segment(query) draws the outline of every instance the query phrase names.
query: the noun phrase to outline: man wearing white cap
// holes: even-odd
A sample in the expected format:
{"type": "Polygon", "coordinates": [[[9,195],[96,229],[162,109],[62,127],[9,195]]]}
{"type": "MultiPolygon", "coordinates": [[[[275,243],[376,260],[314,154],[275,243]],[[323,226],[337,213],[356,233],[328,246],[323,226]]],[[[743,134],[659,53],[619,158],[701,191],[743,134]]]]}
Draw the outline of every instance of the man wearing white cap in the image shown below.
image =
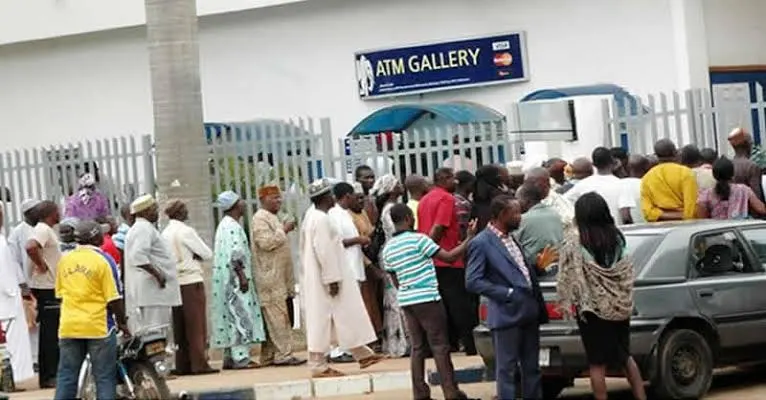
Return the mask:
{"type": "Polygon", "coordinates": [[[761,169],[755,162],[750,159],[753,148],[753,138],[751,134],[740,127],[731,131],[729,135],[728,140],[734,150],[735,154],[733,161],[734,167],[734,183],[744,184],[750,187],[762,202],[764,201],[764,195],[762,187],[761,169]]]}
{"type": "MultiPolygon", "coordinates": [[[[23,272],[24,282],[26,287],[26,277],[30,276],[30,261],[25,248],[27,243],[32,237],[34,233],[34,227],[37,223],[35,213],[36,208],[41,202],[36,199],[27,199],[22,202],[21,207],[21,212],[24,220],[11,229],[8,238],[9,249],[16,265],[20,266],[23,272]]],[[[37,361],[38,351],[38,330],[36,321],[28,321],[32,327],[29,332],[32,351],[32,359],[37,361]]],[[[28,290],[21,294],[25,295],[29,295],[28,290]]]]}
{"type": "Polygon", "coordinates": [[[177,278],[176,263],[169,246],[155,226],[159,216],[158,204],[152,196],[144,195],[131,202],[131,214],[135,216],[135,222],[129,230],[125,239],[125,300],[127,313],[129,317],[129,327],[132,332],[139,332],[143,329],[170,326],[172,315],[172,307],[181,305],[180,287],[177,278]]]}
{"type": "Polygon", "coordinates": [[[326,354],[334,343],[350,352],[363,369],[381,361],[382,356],[375,354],[366,344],[376,340],[376,335],[369,318],[359,318],[366,315],[366,311],[357,280],[351,269],[343,267],[345,256],[341,235],[327,212],[336,204],[332,192],[333,185],[326,178],[309,185],[309,196],[314,206],[307,211],[300,234],[301,263],[303,267],[302,294],[306,311],[306,330],[309,355],[309,364],[313,377],[325,377],[342,376],[346,374],[327,366],[326,354]]]}

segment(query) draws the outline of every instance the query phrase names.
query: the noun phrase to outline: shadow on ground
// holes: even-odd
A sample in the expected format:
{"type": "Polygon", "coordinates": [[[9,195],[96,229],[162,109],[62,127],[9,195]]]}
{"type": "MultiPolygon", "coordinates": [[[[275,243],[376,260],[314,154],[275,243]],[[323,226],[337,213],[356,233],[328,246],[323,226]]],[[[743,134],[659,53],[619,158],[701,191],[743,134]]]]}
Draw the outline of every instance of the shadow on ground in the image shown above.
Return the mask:
{"type": "MultiPolygon", "coordinates": [[[[730,397],[731,392],[737,392],[748,389],[752,387],[766,383],[764,377],[766,374],[766,364],[764,365],[742,368],[730,369],[716,374],[713,381],[711,388],[706,397],[710,397],[723,399],[730,397]]],[[[609,394],[609,400],[624,400],[633,399],[630,390],[626,388],[627,389],[611,390],[609,394]]],[[[559,398],[570,400],[588,400],[592,399],[591,394],[579,391],[575,394],[565,394],[559,398]]],[[[766,394],[762,397],[766,398],[766,394]]]]}

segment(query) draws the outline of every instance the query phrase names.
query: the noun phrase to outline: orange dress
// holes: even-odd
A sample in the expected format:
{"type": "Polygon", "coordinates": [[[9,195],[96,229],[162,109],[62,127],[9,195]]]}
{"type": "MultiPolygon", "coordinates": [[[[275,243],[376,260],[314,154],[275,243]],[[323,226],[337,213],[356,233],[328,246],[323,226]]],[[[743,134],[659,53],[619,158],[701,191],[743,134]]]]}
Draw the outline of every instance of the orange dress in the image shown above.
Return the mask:
{"type": "MultiPolygon", "coordinates": [[[[380,334],[383,329],[383,320],[381,311],[383,298],[382,282],[380,281],[378,276],[371,268],[377,268],[366,256],[364,260],[365,264],[366,280],[361,283],[361,292],[365,306],[374,329],[376,333],[380,334]]],[[[360,235],[369,237],[374,232],[374,227],[365,210],[359,213],[355,213],[349,210],[353,221],[360,235]]]]}

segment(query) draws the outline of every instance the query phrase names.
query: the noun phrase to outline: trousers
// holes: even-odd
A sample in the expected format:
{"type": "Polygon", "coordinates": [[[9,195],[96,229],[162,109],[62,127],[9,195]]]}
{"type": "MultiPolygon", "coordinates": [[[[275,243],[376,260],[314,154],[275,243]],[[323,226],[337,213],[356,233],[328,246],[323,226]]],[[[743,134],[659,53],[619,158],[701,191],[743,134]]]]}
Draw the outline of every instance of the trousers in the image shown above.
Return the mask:
{"type": "Polygon", "coordinates": [[[449,339],[447,333],[447,319],[445,309],[441,301],[437,301],[402,307],[411,343],[410,367],[414,400],[431,399],[430,389],[425,380],[425,360],[430,349],[440,377],[442,390],[446,399],[457,399],[462,397],[456,382],[454,374],[454,367],[451,359],[449,339]]]}
{"type": "Polygon", "coordinates": [[[182,301],[182,305],[173,308],[172,313],[174,341],[178,347],[175,356],[176,370],[184,374],[201,372],[210,369],[207,357],[207,326],[205,289],[203,282],[180,286],[182,301]]]}
{"type": "Polygon", "coordinates": [[[478,325],[478,298],[465,289],[465,270],[461,268],[437,267],[436,272],[439,290],[447,314],[449,338],[450,344],[453,349],[457,349],[461,341],[467,354],[477,354],[472,330],[478,325]]]}
{"type": "Polygon", "coordinates": [[[32,293],[37,300],[37,306],[39,329],[38,354],[39,382],[41,387],[51,385],[56,379],[59,360],[58,334],[60,314],[60,302],[55,296],[55,291],[52,289],[32,289],[32,293]]]}
{"type": "Polygon", "coordinates": [[[117,345],[115,333],[111,333],[108,337],[101,339],[61,339],[59,343],[60,349],[60,362],[58,370],[58,377],[55,394],[55,400],[66,400],[76,398],[78,393],[78,380],[81,367],[87,355],[90,355],[91,367],[91,372],[95,381],[97,398],[101,400],[110,400],[116,398],[117,372],[117,345]]]}
{"type": "Polygon", "coordinates": [[[518,366],[520,367],[523,399],[542,399],[541,379],[542,380],[539,364],[540,335],[538,324],[531,324],[526,326],[492,330],[493,342],[496,355],[496,382],[498,399],[513,399],[516,395],[516,386],[515,377],[518,366]]]}

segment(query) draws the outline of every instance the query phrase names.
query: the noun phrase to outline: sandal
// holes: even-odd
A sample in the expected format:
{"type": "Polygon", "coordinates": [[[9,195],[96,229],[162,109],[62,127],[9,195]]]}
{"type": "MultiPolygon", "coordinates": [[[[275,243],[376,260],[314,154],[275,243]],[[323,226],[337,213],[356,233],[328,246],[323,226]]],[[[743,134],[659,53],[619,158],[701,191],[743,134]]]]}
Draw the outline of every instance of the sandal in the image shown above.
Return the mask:
{"type": "Polygon", "coordinates": [[[327,369],[321,372],[312,374],[312,378],[324,378],[341,377],[346,376],[346,374],[342,372],[332,368],[327,368],[327,369]]]}
{"type": "Polygon", "coordinates": [[[380,354],[375,354],[371,356],[366,358],[359,361],[360,369],[365,369],[380,362],[385,359],[385,356],[384,356],[380,354]]]}
{"type": "Polygon", "coordinates": [[[299,366],[307,363],[307,360],[294,357],[290,357],[283,360],[280,360],[270,363],[274,366],[299,366]]]}
{"type": "Polygon", "coordinates": [[[261,365],[253,361],[249,361],[248,364],[241,366],[232,366],[234,365],[225,366],[224,369],[229,370],[242,370],[257,369],[261,367],[261,365]]]}

